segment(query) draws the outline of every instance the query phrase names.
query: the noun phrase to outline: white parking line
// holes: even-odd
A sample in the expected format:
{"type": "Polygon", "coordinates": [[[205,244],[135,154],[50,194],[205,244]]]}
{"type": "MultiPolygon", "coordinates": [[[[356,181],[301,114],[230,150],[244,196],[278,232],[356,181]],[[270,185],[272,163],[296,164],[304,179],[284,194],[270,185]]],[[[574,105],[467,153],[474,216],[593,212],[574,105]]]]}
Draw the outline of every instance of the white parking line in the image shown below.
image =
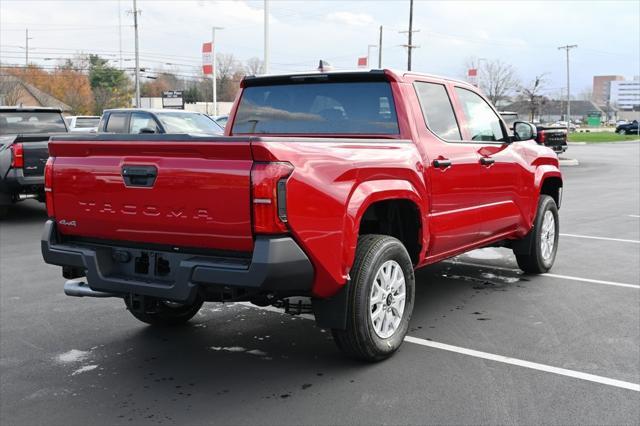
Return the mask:
{"type": "Polygon", "coordinates": [[[526,368],[560,375],[620,388],[636,391],[640,392],[640,384],[633,383],[590,374],[581,372],[518,359],[490,353],[465,348],[442,343],[409,336],[405,336],[405,341],[419,345],[443,350],[494,361],[526,368]]]}
{"type": "MultiPolygon", "coordinates": [[[[494,361],[526,368],[560,375],[611,386],[640,392],[640,384],[633,383],[577,371],[560,368],[547,365],[514,358],[451,345],[447,344],[410,336],[406,336],[404,341],[422,346],[429,347],[494,361]]],[[[239,302],[243,306],[284,314],[282,310],[270,306],[264,307],[253,305],[247,302],[239,302]]],[[[300,316],[305,319],[315,319],[312,315],[305,314],[300,316]]]]}
{"type": "Polygon", "coordinates": [[[627,216],[630,216],[628,217],[636,218],[640,218],[640,215],[635,215],[631,214],[627,216]]]}
{"type": "Polygon", "coordinates": [[[609,281],[597,280],[584,278],[561,275],[549,273],[540,274],[540,275],[549,277],[569,280],[576,281],[592,283],[607,285],[623,287],[638,289],[640,289],[640,285],[631,284],[614,282],[609,281]]]}
{"type": "MultiPolygon", "coordinates": [[[[554,278],[583,282],[606,285],[614,286],[637,289],[640,289],[640,285],[600,280],[591,279],[550,273],[544,273],[538,275],[554,278]]],[[[491,265],[485,265],[467,262],[453,261],[444,261],[447,263],[455,265],[457,264],[466,266],[499,270],[517,273],[518,269],[502,267],[491,265]]]]}
{"type": "Polygon", "coordinates": [[[629,243],[640,244],[640,241],[636,240],[623,239],[613,238],[602,237],[571,234],[567,234],[561,233],[560,236],[575,238],[591,239],[600,240],[612,241],[629,243]]]}

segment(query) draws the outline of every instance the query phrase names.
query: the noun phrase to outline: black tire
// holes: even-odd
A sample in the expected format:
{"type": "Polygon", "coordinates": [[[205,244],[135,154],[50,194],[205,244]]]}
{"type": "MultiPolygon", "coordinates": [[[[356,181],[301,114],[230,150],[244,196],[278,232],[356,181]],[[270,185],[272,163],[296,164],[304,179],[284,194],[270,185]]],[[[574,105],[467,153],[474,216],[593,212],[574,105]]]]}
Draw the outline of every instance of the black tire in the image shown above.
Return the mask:
{"type": "Polygon", "coordinates": [[[125,297],[125,304],[127,308],[135,318],[145,323],[156,326],[174,326],[184,324],[197,314],[204,302],[201,298],[197,299],[193,304],[179,304],[151,298],[145,298],[145,306],[143,310],[138,307],[134,310],[131,305],[131,298],[125,297]]]}
{"type": "Polygon", "coordinates": [[[0,220],[4,219],[8,216],[9,208],[8,206],[0,206],[0,220]]]}
{"type": "Polygon", "coordinates": [[[617,132],[621,135],[626,135],[626,131],[625,129],[621,129],[617,132]]]}
{"type": "Polygon", "coordinates": [[[333,329],[332,334],[337,345],[344,353],[353,358],[370,362],[381,361],[391,356],[401,345],[407,332],[414,304],[415,286],[415,280],[413,267],[410,257],[402,243],[395,238],[384,235],[364,235],[359,238],[354,265],[350,273],[351,278],[348,284],[347,325],[345,330],[333,329]],[[370,299],[373,283],[382,265],[389,260],[395,261],[400,267],[404,276],[405,288],[405,300],[404,309],[400,321],[392,335],[386,338],[381,338],[376,332],[371,315],[370,299]]]}
{"type": "Polygon", "coordinates": [[[530,249],[528,253],[522,254],[516,253],[516,259],[519,267],[526,273],[535,274],[545,273],[549,271],[553,265],[557,252],[559,237],[559,220],[558,209],[554,199],[547,195],[540,195],[539,201],[533,228],[524,239],[530,241],[530,249]],[[552,213],[554,220],[554,230],[555,234],[551,254],[545,257],[541,245],[542,239],[547,237],[547,234],[542,230],[544,218],[548,211],[552,213]]]}

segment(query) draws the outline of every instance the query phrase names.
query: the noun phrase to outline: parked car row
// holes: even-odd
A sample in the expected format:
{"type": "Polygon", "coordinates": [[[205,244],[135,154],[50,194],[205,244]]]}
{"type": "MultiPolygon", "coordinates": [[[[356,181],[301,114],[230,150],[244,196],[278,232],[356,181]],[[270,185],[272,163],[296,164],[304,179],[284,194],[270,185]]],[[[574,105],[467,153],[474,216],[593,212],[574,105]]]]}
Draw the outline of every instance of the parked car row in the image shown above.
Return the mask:
{"type": "Polygon", "coordinates": [[[0,107],[0,218],[7,214],[9,207],[17,202],[28,199],[36,199],[42,202],[46,199],[44,185],[45,178],[44,174],[45,164],[49,156],[48,145],[50,136],[67,133],[82,134],[98,133],[125,134],[177,134],[222,135],[223,129],[216,121],[204,114],[180,110],[118,109],[105,110],[102,116],[77,116],[63,117],[61,110],[53,108],[31,107],[0,107]]]}

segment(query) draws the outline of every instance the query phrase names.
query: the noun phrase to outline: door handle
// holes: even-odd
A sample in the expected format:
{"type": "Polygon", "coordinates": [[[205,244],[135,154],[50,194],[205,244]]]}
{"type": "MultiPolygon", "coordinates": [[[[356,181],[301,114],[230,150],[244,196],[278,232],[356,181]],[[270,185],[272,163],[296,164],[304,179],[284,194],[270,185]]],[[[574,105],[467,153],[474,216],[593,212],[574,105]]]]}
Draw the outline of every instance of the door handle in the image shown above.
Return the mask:
{"type": "Polygon", "coordinates": [[[125,166],[122,167],[121,174],[124,180],[125,186],[138,187],[151,187],[154,185],[157,175],[157,168],[154,166],[125,166]]]}
{"type": "Polygon", "coordinates": [[[432,161],[434,162],[432,163],[434,167],[443,169],[451,166],[452,164],[452,162],[448,159],[437,159],[432,161]]]}
{"type": "Polygon", "coordinates": [[[485,166],[491,165],[495,163],[495,159],[490,158],[486,157],[482,157],[480,160],[480,163],[483,165],[487,165],[485,166]]]}

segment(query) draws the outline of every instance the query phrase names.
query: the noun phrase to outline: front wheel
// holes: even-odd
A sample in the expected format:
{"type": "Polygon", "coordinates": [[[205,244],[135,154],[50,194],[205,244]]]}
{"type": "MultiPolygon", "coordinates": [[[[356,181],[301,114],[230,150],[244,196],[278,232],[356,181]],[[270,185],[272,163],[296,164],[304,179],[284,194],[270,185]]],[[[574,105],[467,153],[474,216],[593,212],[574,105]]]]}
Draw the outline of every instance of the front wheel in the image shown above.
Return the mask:
{"type": "Polygon", "coordinates": [[[625,129],[621,129],[617,132],[621,135],[626,135],[626,131],[625,129]]]}
{"type": "Polygon", "coordinates": [[[518,265],[524,272],[533,274],[546,273],[553,265],[557,253],[559,236],[559,219],[557,206],[553,198],[547,195],[540,195],[535,221],[532,229],[525,239],[530,239],[530,249],[528,253],[524,254],[520,254],[516,253],[516,258],[518,265]]]}
{"type": "Polygon", "coordinates": [[[333,329],[332,333],[338,347],[350,357],[367,361],[379,361],[389,357],[400,347],[406,334],[414,303],[415,280],[412,262],[405,248],[400,241],[392,237],[383,235],[366,235],[359,238],[353,270],[348,286],[347,326],[345,330],[333,329]]]}
{"type": "Polygon", "coordinates": [[[203,299],[199,298],[191,304],[184,304],[146,297],[139,301],[137,300],[132,301],[130,297],[125,297],[125,304],[127,308],[136,319],[148,324],[158,326],[173,326],[183,324],[189,321],[200,309],[204,303],[203,299]]]}

